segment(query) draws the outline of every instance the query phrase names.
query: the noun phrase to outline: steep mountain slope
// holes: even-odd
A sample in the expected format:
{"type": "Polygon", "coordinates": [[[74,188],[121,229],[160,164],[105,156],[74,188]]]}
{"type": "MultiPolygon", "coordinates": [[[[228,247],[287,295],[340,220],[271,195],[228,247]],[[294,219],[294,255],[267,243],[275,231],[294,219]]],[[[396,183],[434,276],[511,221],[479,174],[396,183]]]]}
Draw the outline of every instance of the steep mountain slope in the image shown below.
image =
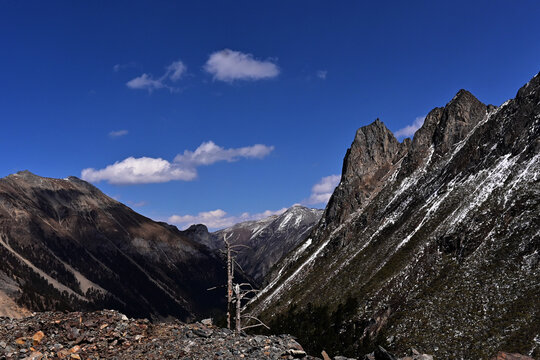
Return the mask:
{"type": "Polygon", "coordinates": [[[162,318],[170,316],[185,319],[208,314],[216,309],[222,309],[223,294],[208,294],[207,286],[226,283],[222,261],[205,247],[191,240],[174,227],[152,221],[107,196],[90,184],[73,177],[63,180],[40,177],[25,171],[0,179],[0,278],[5,293],[29,310],[116,308],[131,316],[162,318]]]}
{"type": "MultiPolygon", "coordinates": [[[[313,336],[301,329],[303,316],[321,310],[332,311],[349,296],[355,306],[353,330],[348,326],[336,331],[341,337],[350,336],[355,346],[339,350],[352,355],[360,349],[364,351],[375,343],[383,344],[398,352],[413,345],[440,358],[484,359],[499,349],[539,355],[540,323],[539,319],[540,277],[539,264],[540,226],[540,77],[537,75],[517,93],[516,98],[498,107],[484,105],[468,92],[462,89],[445,107],[432,110],[412,141],[399,144],[380,120],[360,129],[345,157],[341,182],[331,198],[321,221],[303,245],[286,257],[270,275],[271,282],[252,304],[253,312],[271,321],[276,318],[290,325],[289,329],[313,336]]],[[[299,338],[306,345],[310,340],[299,338]]]]}
{"type": "Polygon", "coordinates": [[[280,215],[274,215],[260,220],[243,222],[213,233],[209,233],[205,225],[195,225],[184,231],[187,236],[215,250],[225,248],[223,239],[225,235],[233,245],[244,245],[245,247],[236,249],[240,252],[236,258],[245,273],[250,276],[259,286],[272,266],[303,241],[322,216],[323,210],[306,208],[297,204],[280,215]]]}

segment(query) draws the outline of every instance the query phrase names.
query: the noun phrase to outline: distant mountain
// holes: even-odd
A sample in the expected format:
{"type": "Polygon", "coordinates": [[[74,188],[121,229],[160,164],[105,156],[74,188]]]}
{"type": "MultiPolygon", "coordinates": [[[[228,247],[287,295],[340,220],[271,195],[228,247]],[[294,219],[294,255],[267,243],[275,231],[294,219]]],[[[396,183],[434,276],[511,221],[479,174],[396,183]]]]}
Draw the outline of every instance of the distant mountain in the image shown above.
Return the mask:
{"type": "Polygon", "coordinates": [[[215,250],[224,248],[223,238],[226,236],[232,244],[239,244],[247,246],[239,249],[237,260],[245,274],[251,277],[259,286],[273,265],[303,241],[322,216],[323,210],[306,208],[297,204],[280,215],[274,215],[260,220],[243,222],[213,233],[209,233],[205,225],[193,225],[184,232],[187,236],[215,250]]]}
{"type": "Polygon", "coordinates": [[[540,74],[518,91],[515,98],[498,107],[484,104],[463,89],[444,107],[432,109],[411,141],[398,142],[382,122],[378,121],[359,129],[344,159],[342,178],[327,206],[322,219],[301,246],[284,258],[269,275],[270,283],[252,304],[254,313],[274,325],[274,331],[289,331],[314,353],[321,348],[350,356],[370,351],[377,343],[399,353],[412,346],[433,354],[439,359],[485,359],[500,349],[540,356],[540,254],[540,74]]]}
{"type": "Polygon", "coordinates": [[[210,286],[224,284],[226,276],[221,259],[206,247],[192,240],[173,226],[152,221],[107,196],[90,184],[74,177],[63,180],[39,177],[26,170],[0,179],[0,292],[0,301],[10,304],[11,313],[28,310],[84,310],[108,308],[118,309],[130,316],[157,318],[175,317],[185,320],[221,311],[223,307],[224,292],[209,293],[206,289],[210,286]]]}

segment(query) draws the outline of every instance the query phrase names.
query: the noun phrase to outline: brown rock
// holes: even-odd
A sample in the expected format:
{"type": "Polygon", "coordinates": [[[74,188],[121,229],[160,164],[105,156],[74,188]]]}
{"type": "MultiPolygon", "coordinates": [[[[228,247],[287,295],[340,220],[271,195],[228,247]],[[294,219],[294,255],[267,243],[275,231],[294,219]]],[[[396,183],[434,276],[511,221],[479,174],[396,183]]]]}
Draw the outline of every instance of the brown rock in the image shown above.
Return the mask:
{"type": "Polygon", "coordinates": [[[23,359],[26,360],[39,360],[43,358],[43,354],[39,352],[33,352],[28,356],[23,359]]]}
{"type": "Polygon", "coordinates": [[[40,344],[42,340],[45,336],[45,334],[41,331],[39,331],[35,333],[32,338],[34,346],[40,344]]]}
{"type": "Polygon", "coordinates": [[[534,359],[528,356],[523,355],[516,353],[508,353],[504,352],[500,351],[502,352],[497,352],[499,353],[490,360],[534,360],[534,359]]]}
{"type": "Polygon", "coordinates": [[[70,355],[70,351],[66,349],[61,349],[63,350],[58,351],[56,354],[58,358],[63,359],[70,355]]]}

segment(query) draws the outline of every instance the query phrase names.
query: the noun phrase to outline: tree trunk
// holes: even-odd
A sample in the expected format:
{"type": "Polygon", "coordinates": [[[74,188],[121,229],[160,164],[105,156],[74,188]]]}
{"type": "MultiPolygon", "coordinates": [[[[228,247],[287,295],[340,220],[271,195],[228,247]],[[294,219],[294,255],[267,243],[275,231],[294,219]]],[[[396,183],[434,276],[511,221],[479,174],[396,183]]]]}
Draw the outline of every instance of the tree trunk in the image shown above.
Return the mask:
{"type": "Polygon", "coordinates": [[[239,334],[241,330],[241,301],[242,297],[239,284],[235,284],[236,302],[236,333],[239,334]]]}
{"type": "Polygon", "coordinates": [[[230,244],[225,237],[224,239],[226,244],[227,258],[227,327],[230,331],[231,327],[231,318],[232,306],[233,284],[233,267],[230,244]]]}

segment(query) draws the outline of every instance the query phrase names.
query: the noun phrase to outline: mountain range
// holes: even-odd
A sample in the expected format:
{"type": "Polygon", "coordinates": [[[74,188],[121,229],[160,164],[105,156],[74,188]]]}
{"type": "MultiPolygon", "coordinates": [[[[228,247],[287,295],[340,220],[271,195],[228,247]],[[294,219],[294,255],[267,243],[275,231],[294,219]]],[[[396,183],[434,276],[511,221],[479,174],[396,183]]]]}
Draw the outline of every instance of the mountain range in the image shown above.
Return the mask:
{"type": "Polygon", "coordinates": [[[292,333],[311,352],[353,357],[370,352],[379,345],[399,354],[414,346],[441,359],[484,359],[501,350],[540,357],[540,254],[540,73],[523,86],[512,99],[499,106],[484,104],[467,90],[460,90],[445,106],[432,109],[412,139],[398,140],[380,119],[359,129],[344,157],[341,180],[324,210],[294,206],[279,215],[235,225],[212,233],[203,225],[194,225],[183,232],[171,225],[149,219],[104,194],[94,186],[73,176],[65,179],[44,178],[23,170],[0,180],[0,316],[22,316],[34,311],[116,309],[132,317],[191,320],[209,316],[220,317],[225,308],[226,267],[221,253],[225,238],[242,249],[237,256],[239,281],[248,281],[262,289],[250,303],[249,312],[265,321],[275,333],[292,333]]]}
{"type": "Polygon", "coordinates": [[[321,220],[305,241],[275,266],[268,279],[269,284],[252,303],[252,312],[273,325],[275,331],[295,334],[312,352],[331,347],[335,354],[353,356],[381,344],[398,353],[413,346],[442,359],[484,359],[501,349],[540,356],[539,300],[540,296],[540,75],[536,76],[518,91],[516,97],[498,107],[484,104],[467,91],[461,89],[447,105],[431,110],[412,139],[399,142],[380,120],[359,129],[344,159],[342,177],[325,210],[321,220]],[[309,328],[308,322],[323,325],[309,328]]]}
{"type": "Polygon", "coordinates": [[[225,250],[225,237],[231,245],[236,246],[237,251],[236,260],[242,272],[249,276],[257,286],[261,286],[267,274],[273,266],[293,249],[304,241],[306,237],[321,218],[323,210],[307,208],[296,204],[279,215],[274,215],[258,220],[242,222],[221,230],[209,234],[207,227],[201,224],[192,226],[185,231],[187,235],[214,250],[225,250]]]}
{"type": "Polygon", "coordinates": [[[206,247],[189,238],[175,227],[150,220],[104,194],[91,184],[74,177],[63,179],[45,178],[23,171],[0,179],[0,297],[11,304],[12,312],[28,309],[32,311],[53,310],[87,310],[111,308],[120,310],[128,315],[158,319],[173,317],[185,320],[212,314],[223,308],[225,293],[209,294],[206,289],[211,285],[225,284],[226,278],[222,260],[206,247]]]}
{"type": "Polygon", "coordinates": [[[0,254],[4,260],[0,265],[0,315],[18,316],[28,314],[32,311],[57,310],[91,310],[107,308],[117,309],[131,316],[161,319],[172,317],[186,320],[223,313],[224,309],[226,275],[224,259],[219,250],[223,248],[223,235],[227,236],[234,245],[243,245],[236,259],[240,267],[235,277],[260,285],[270,268],[293,248],[301,242],[320,218],[322,211],[295,206],[280,214],[256,221],[245,222],[211,234],[204,225],[195,225],[182,232],[174,226],[149,219],[104,194],[94,186],[75,177],[64,179],[43,178],[26,170],[0,179],[0,254]],[[206,289],[216,287],[211,293],[206,289]]]}

